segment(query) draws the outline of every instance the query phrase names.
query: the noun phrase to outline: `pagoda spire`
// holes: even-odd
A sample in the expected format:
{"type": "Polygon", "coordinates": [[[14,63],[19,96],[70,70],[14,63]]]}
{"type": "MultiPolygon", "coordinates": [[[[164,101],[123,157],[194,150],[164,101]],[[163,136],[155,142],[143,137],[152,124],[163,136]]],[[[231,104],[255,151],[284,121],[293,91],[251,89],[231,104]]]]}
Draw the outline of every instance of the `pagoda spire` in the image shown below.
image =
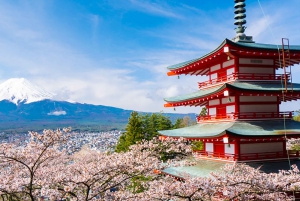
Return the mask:
{"type": "Polygon", "coordinates": [[[246,19],[245,21],[246,16],[246,12],[245,5],[246,7],[245,0],[235,0],[235,6],[234,4],[235,12],[234,10],[235,15],[234,19],[235,19],[234,25],[238,25],[237,26],[235,29],[237,34],[243,34],[246,28],[246,27],[242,25],[245,25],[246,23],[246,19]]]}
{"type": "Polygon", "coordinates": [[[246,34],[244,33],[247,27],[243,25],[247,24],[246,23],[245,17],[246,19],[246,11],[245,6],[246,8],[245,0],[234,0],[235,4],[234,6],[235,10],[234,12],[235,14],[234,20],[235,19],[234,25],[238,26],[235,29],[236,33],[236,37],[232,39],[235,42],[253,42],[252,40],[252,36],[246,36],[246,34]]]}

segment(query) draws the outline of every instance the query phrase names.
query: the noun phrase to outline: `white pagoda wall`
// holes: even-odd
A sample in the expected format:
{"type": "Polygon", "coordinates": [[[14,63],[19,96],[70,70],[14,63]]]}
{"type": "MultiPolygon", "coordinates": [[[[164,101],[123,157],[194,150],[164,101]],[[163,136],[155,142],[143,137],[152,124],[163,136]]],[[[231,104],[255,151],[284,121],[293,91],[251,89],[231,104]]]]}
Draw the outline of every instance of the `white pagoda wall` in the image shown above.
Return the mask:
{"type": "Polygon", "coordinates": [[[207,143],[206,141],[205,146],[205,151],[210,152],[214,152],[214,144],[212,143],[207,143]]]}
{"type": "Polygon", "coordinates": [[[239,64],[248,64],[255,65],[270,66],[274,65],[274,60],[272,59],[265,59],[249,58],[239,58],[239,64]]]}
{"type": "Polygon", "coordinates": [[[240,67],[239,69],[239,73],[244,74],[244,73],[246,74],[250,73],[248,74],[272,74],[273,76],[274,72],[274,68],[260,68],[254,67],[256,68],[252,67],[240,67]]]}
{"type": "Polygon", "coordinates": [[[230,96],[230,97],[221,98],[210,100],[208,102],[208,107],[207,105],[208,110],[208,114],[211,115],[216,115],[217,113],[217,108],[220,107],[226,107],[226,113],[235,113],[235,98],[234,96],[230,96]]]}
{"type": "Polygon", "coordinates": [[[225,154],[235,154],[235,145],[233,144],[224,144],[225,148],[224,146],[225,150],[225,154]]]}
{"type": "Polygon", "coordinates": [[[268,142],[266,143],[262,143],[244,144],[240,144],[240,154],[260,153],[269,152],[283,152],[283,142],[268,142]]]}
{"type": "Polygon", "coordinates": [[[277,102],[277,97],[275,96],[240,96],[240,100],[241,104],[243,102],[277,102]]]}
{"type": "Polygon", "coordinates": [[[275,112],[275,113],[279,112],[278,109],[277,97],[275,96],[240,96],[239,98],[240,102],[239,111],[240,113],[247,112],[275,112]]]}
{"type": "Polygon", "coordinates": [[[255,105],[240,105],[240,113],[247,112],[273,112],[277,113],[278,112],[278,108],[277,104],[258,105],[257,104],[255,105]]]}

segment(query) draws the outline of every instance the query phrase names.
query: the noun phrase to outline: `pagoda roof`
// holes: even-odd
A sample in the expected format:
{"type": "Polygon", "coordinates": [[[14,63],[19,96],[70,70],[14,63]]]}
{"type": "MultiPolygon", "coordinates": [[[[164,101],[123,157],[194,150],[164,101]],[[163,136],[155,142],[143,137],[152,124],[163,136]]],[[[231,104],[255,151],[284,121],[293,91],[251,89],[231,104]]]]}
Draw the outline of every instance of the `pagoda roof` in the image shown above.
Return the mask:
{"type": "MultiPolygon", "coordinates": [[[[232,164],[232,162],[218,161],[211,160],[207,159],[198,159],[196,165],[194,166],[187,166],[171,167],[167,168],[163,171],[164,173],[172,176],[178,178],[182,178],[184,179],[187,175],[191,177],[211,177],[211,172],[217,172],[221,170],[221,168],[225,166],[225,164],[232,164]]],[[[277,173],[281,170],[289,170],[290,168],[290,164],[296,164],[299,168],[300,164],[300,160],[298,159],[294,159],[290,161],[289,160],[271,161],[262,161],[242,162],[254,168],[258,168],[262,171],[266,173],[277,173]]]]}
{"type": "MultiPolygon", "coordinates": [[[[215,96],[221,94],[223,90],[227,89],[231,89],[240,91],[245,93],[250,91],[253,92],[277,93],[281,93],[285,89],[283,85],[284,84],[279,81],[269,82],[255,82],[237,81],[237,80],[230,83],[224,83],[223,85],[202,89],[192,93],[166,98],[164,100],[169,103],[176,103],[186,101],[190,101],[202,98],[205,98],[209,96],[214,95],[215,96]]],[[[292,91],[295,93],[299,94],[300,92],[300,84],[293,84],[291,89],[291,85],[289,82],[288,85],[287,91],[292,91]]]]}
{"type": "Polygon", "coordinates": [[[191,126],[178,129],[158,131],[163,136],[179,138],[180,137],[197,139],[221,137],[225,134],[229,134],[238,136],[251,137],[277,136],[288,135],[300,135],[300,122],[295,121],[291,120],[276,120],[261,120],[263,121],[255,120],[247,120],[243,121],[237,120],[239,121],[223,122],[213,123],[211,122],[201,123],[191,126]],[[285,129],[283,128],[285,123],[285,129]]]}
{"type": "MultiPolygon", "coordinates": [[[[226,60],[228,54],[229,55],[238,54],[248,56],[252,55],[252,57],[261,57],[261,56],[278,59],[278,50],[282,49],[282,45],[255,43],[235,42],[226,38],[217,48],[205,55],[201,57],[183,62],[173,65],[167,67],[170,71],[176,74],[187,74],[190,72],[194,72],[191,74],[203,74],[208,73],[205,71],[200,73],[196,71],[204,67],[206,67],[207,63],[212,62],[217,58],[220,58],[220,55],[224,55],[223,60],[226,60]],[[230,52],[225,53],[224,51],[224,47],[228,47],[230,52]]],[[[290,45],[289,48],[291,55],[291,59],[295,59],[291,64],[298,64],[300,61],[300,45],[290,45]]],[[[279,62],[277,67],[280,67],[279,62]]]]}

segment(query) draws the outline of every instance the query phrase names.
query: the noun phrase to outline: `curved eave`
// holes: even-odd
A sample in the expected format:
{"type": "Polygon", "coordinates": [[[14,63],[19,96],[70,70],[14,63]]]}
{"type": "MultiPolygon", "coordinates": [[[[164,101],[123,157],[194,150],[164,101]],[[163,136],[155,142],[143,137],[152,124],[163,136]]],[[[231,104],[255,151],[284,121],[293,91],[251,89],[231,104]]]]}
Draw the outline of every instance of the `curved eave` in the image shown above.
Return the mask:
{"type": "Polygon", "coordinates": [[[262,137],[267,137],[284,136],[285,134],[291,136],[300,136],[300,122],[298,122],[291,120],[269,120],[265,121],[237,121],[233,126],[226,130],[226,133],[238,136],[243,136],[262,137]]]}
{"type": "MultiPolygon", "coordinates": [[[[205,55],[201,57],[167,67],[170,71],[166,74],[169,76],[186,74],[197,75],[204,75],[208,73],[208,63],[212,62],[215,58],[221,55],[229,55],[234,57],[236,55],[242,55],[248,57],[267,57],[275,59],[275,63],[277,67],[282,67],[283,63],[278,58],[283,54],[278,53],[278,49],[282,49],[282,45],[277,45],[257,43],[252,43],[234,42],[226,38],[216,49],[205,55]],[[229,46],[229,51],[225,54],[223,49],[225,46],[229,46]]],[[[290,58],[289,65],[294,65],[300,63],[300,45],[290,45],[289,48],[290,54],[290,58]]]]}
{"type": "Polygon", "coordinates": [[[252,43],[234,42],[229,40],[228,39],[227,44],[229,47],[229,53],[233,56],[243,57],[254,58],[265,58],[274,59],[276,68],[281,68],[285,66],[292,66],[300,63],[300,45],[290,45],[289,48],[289,53],[286,49],[285,52],[285,56],[286,62],[284,63],[283,64],[282,45],[263,44],[259,43],[252,43]]]}
{"type": "Polygon", "coordinates": [[[178,138],[182,137],[187,138],[207,138],[220,137],[225,134],[226,129],[230,128],[234,123],[235,122],[219,122],[218,124],[212,123],[208,123],[198,124],[191,126],[172,130],[168,130],[158,131],[162,136],[178,138]]]}
{"type": "Polygon", "coordinates": [[[292,88],[289,82],[287,89],[283,86],[281,82],[266,83],[264,82],[241,82],[237,81],[231,84],[226,84],[226,89],[227,87],[229,91],[235,91],[235,93],[237,93],[242,96],[278,96],[280,102],[281,101],[286,101],[299,100],[300,98],[300,84],[295,84],[291,85],[293,86],[292,88]]]}
{"type": "Polygon", "coordinates": [[[194,59],[167,67],[168,70],[170,70],[167,74],[169,75],[167,76],[186,74],[190,74],[197,75],[201,74],[202,75],[207,73],[206,69],[204,68],[208,65],[206,64],[212,61],[223,53],[223,48],[226,44],[226,41],[229,39],[225,39],[216,49],[205,55],[199,58],[195,59],[194,59]]]}
{"type": "Polygon", "coordinates": [[[239,95],[246,96],[278,96],[280,101],[287,101],[296,100],[300,99],[300,84],[294,84],[291,86],[289,82],[286,90],[281,82],[274,82],[270,83],[262,82],[248,82],[234,81],[234,82],[221,85],[214,87],[204,89],[188,94],[167,98],[164,99],[167,103],[163,106],[168,107],[191,106],[202,106],[207,105],[208,101],[212,98],[223,96],[223,91],[228,90],[230,94],[234,93],[238,93],[239,95]]]}
{"type": "Polygon", "coordinates": [[[163,106],[168,107],[187,106],[187,105],[194,106],[201,106],[206,104],[209,99],[213,97],[220,96],[226,88],[226,86],[224,83],[223,85],[215,87],[199,90],[195,92],[188,94],[178,96],[174,97],[167,98],[163,99],[168,103],[163,106]]]}
{"type": "Polygon", "coordinates": [[[191,139],[203,139],[220,138],[226,134],[232,137],[242,138],[253,137],[257,138],[268,137],[283,137],[285,134],[289,137],[300,137],[300,123],[292,120],[285,120],[285,122],[282,120],[265,120],[261,121],[255,120],[257,121],[241,121],[229,122],[207,123],[203,123],[192,126],[187,127],[178,129],[158,131],[162,136],[177,138],[181,137],[191,139]],[[285,123],[285,129],[283,128],[285,123]]]}
{"type": "MultiPolygon", "coordinates": [[[[245,91],[254,91],[273,92],[283,92],[281,91],[285,90],[284,83],[278,82],[271,82],[273,83],[265,82],[246,82],[236,81],[232,83],[226,83],[226,87],[230,89],[233,89],[245,91]]],[[[291,83],[287,83],[287,92],[291,92],[300,93],[300,84],[296,83],[293,83],[291,86],[291,83]]]]}
{"type": "MultiPolygon", "coordinates": [[[[261,43],[250,43],[238,42],[234,42],[230,40],[226,39],[226,43],[230,45],[238,47],[243,48],[243,47],[248,49],[263,50],[269,50],[278,51],[278,47],[280,49],[282,49],[282,45],[265,44],[261,43]]],[[[291,52],[296,52],[300,53],[300,45],[290,45],[289,48],[291,52]]]]}

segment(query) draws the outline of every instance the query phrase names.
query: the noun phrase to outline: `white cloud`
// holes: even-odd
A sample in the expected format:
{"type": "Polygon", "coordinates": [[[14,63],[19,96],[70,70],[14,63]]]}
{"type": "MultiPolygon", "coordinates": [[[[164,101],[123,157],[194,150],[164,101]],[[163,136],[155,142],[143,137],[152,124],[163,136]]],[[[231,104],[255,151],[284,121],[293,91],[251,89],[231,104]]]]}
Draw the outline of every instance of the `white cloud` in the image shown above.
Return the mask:
{"type": "Polygon", "coordinates": [[[163,1],[159,1],[156,3],[152,1],[142,0],[130,0],[131,3],[140,11],[150,13],[156,15],[164,16],[168,17],[177,18],[182,18],[182,16],[177,13],[176,13],[163,1]]]}
{"type": "Polygon", "coordinates": [[[47,113],[47,115],[51,115],[55,116],[66,115],[67,114],[66,111],[61,111],[63,110],[59,111],[55,111],[47,113]]]}
{"type": "MultiPolygon", "coordinates": [[[[11,6],[3,5],[0,9],[0,55],[0,80],[3,81],[11,77],[24,77],[48,90],[56,93],[59,100],[70,100],[101,105],[106,105],[142,111],[157,111],[174,112],[172,108],[163,108],[164,98],[187,93],[197,90],[197,83],[207,78],[193,76],[167,77],[167,66],[202,56],[217,47],[226,37],[230,38],[235,35],[233,21],[219,17],[226,11],[218,11],[222,14],[211,16],[203,11],[185,6],[181,8],[172,7],[168,4],[156,1],[131,0],[131,8],[155,15],[169,17],[174,21],[161,27],[138,31],[147,40],[157,39],[155,46],[148,46],[138,45],[126,48],[124,44],[113,44],[116,48],[123,47],[125,52],[106,58],[101,54],[105,54],[106,48],[101,49],[97,52],[89,52],[53,36],[48,30],[55,29],[55,26],[47,25],[43,16],[43,5],[39,13],[15,8],[11,6]],[[143,71],[143,75],[136,73],[138,69],[143,71]],[[197,14],[189,15],[189,9],[197,14]]],[[[263,43],[268,42],[272,43],[278,42],[271,38],[266,24],[270,24],[276,37],[280,39],[281,35],[290,36],[293,42],[299,43],[300,37],[297,30],[300,30],[299,23],[295,23],[297,15],[297,6],[289,8],[275,9],[278,1],[276,3],[268,5],[266,10],[267,18],[263,18],[258,6],[247,8],[248,21],[246,35],[253,35],[255,41],[263,43]],[[285,12],[291,8],[290,12],[285,12]]],[[[89,14],[88,17],[92,40],[96,38],[99,26],[104,20],[97,14],[89,14]]],[[[176,112],[200,112],[199,108],[182,107],[176,108],[176,112]]],[[[122,38],[122,32],[120,32],[120,38],[122,38]]]]}

